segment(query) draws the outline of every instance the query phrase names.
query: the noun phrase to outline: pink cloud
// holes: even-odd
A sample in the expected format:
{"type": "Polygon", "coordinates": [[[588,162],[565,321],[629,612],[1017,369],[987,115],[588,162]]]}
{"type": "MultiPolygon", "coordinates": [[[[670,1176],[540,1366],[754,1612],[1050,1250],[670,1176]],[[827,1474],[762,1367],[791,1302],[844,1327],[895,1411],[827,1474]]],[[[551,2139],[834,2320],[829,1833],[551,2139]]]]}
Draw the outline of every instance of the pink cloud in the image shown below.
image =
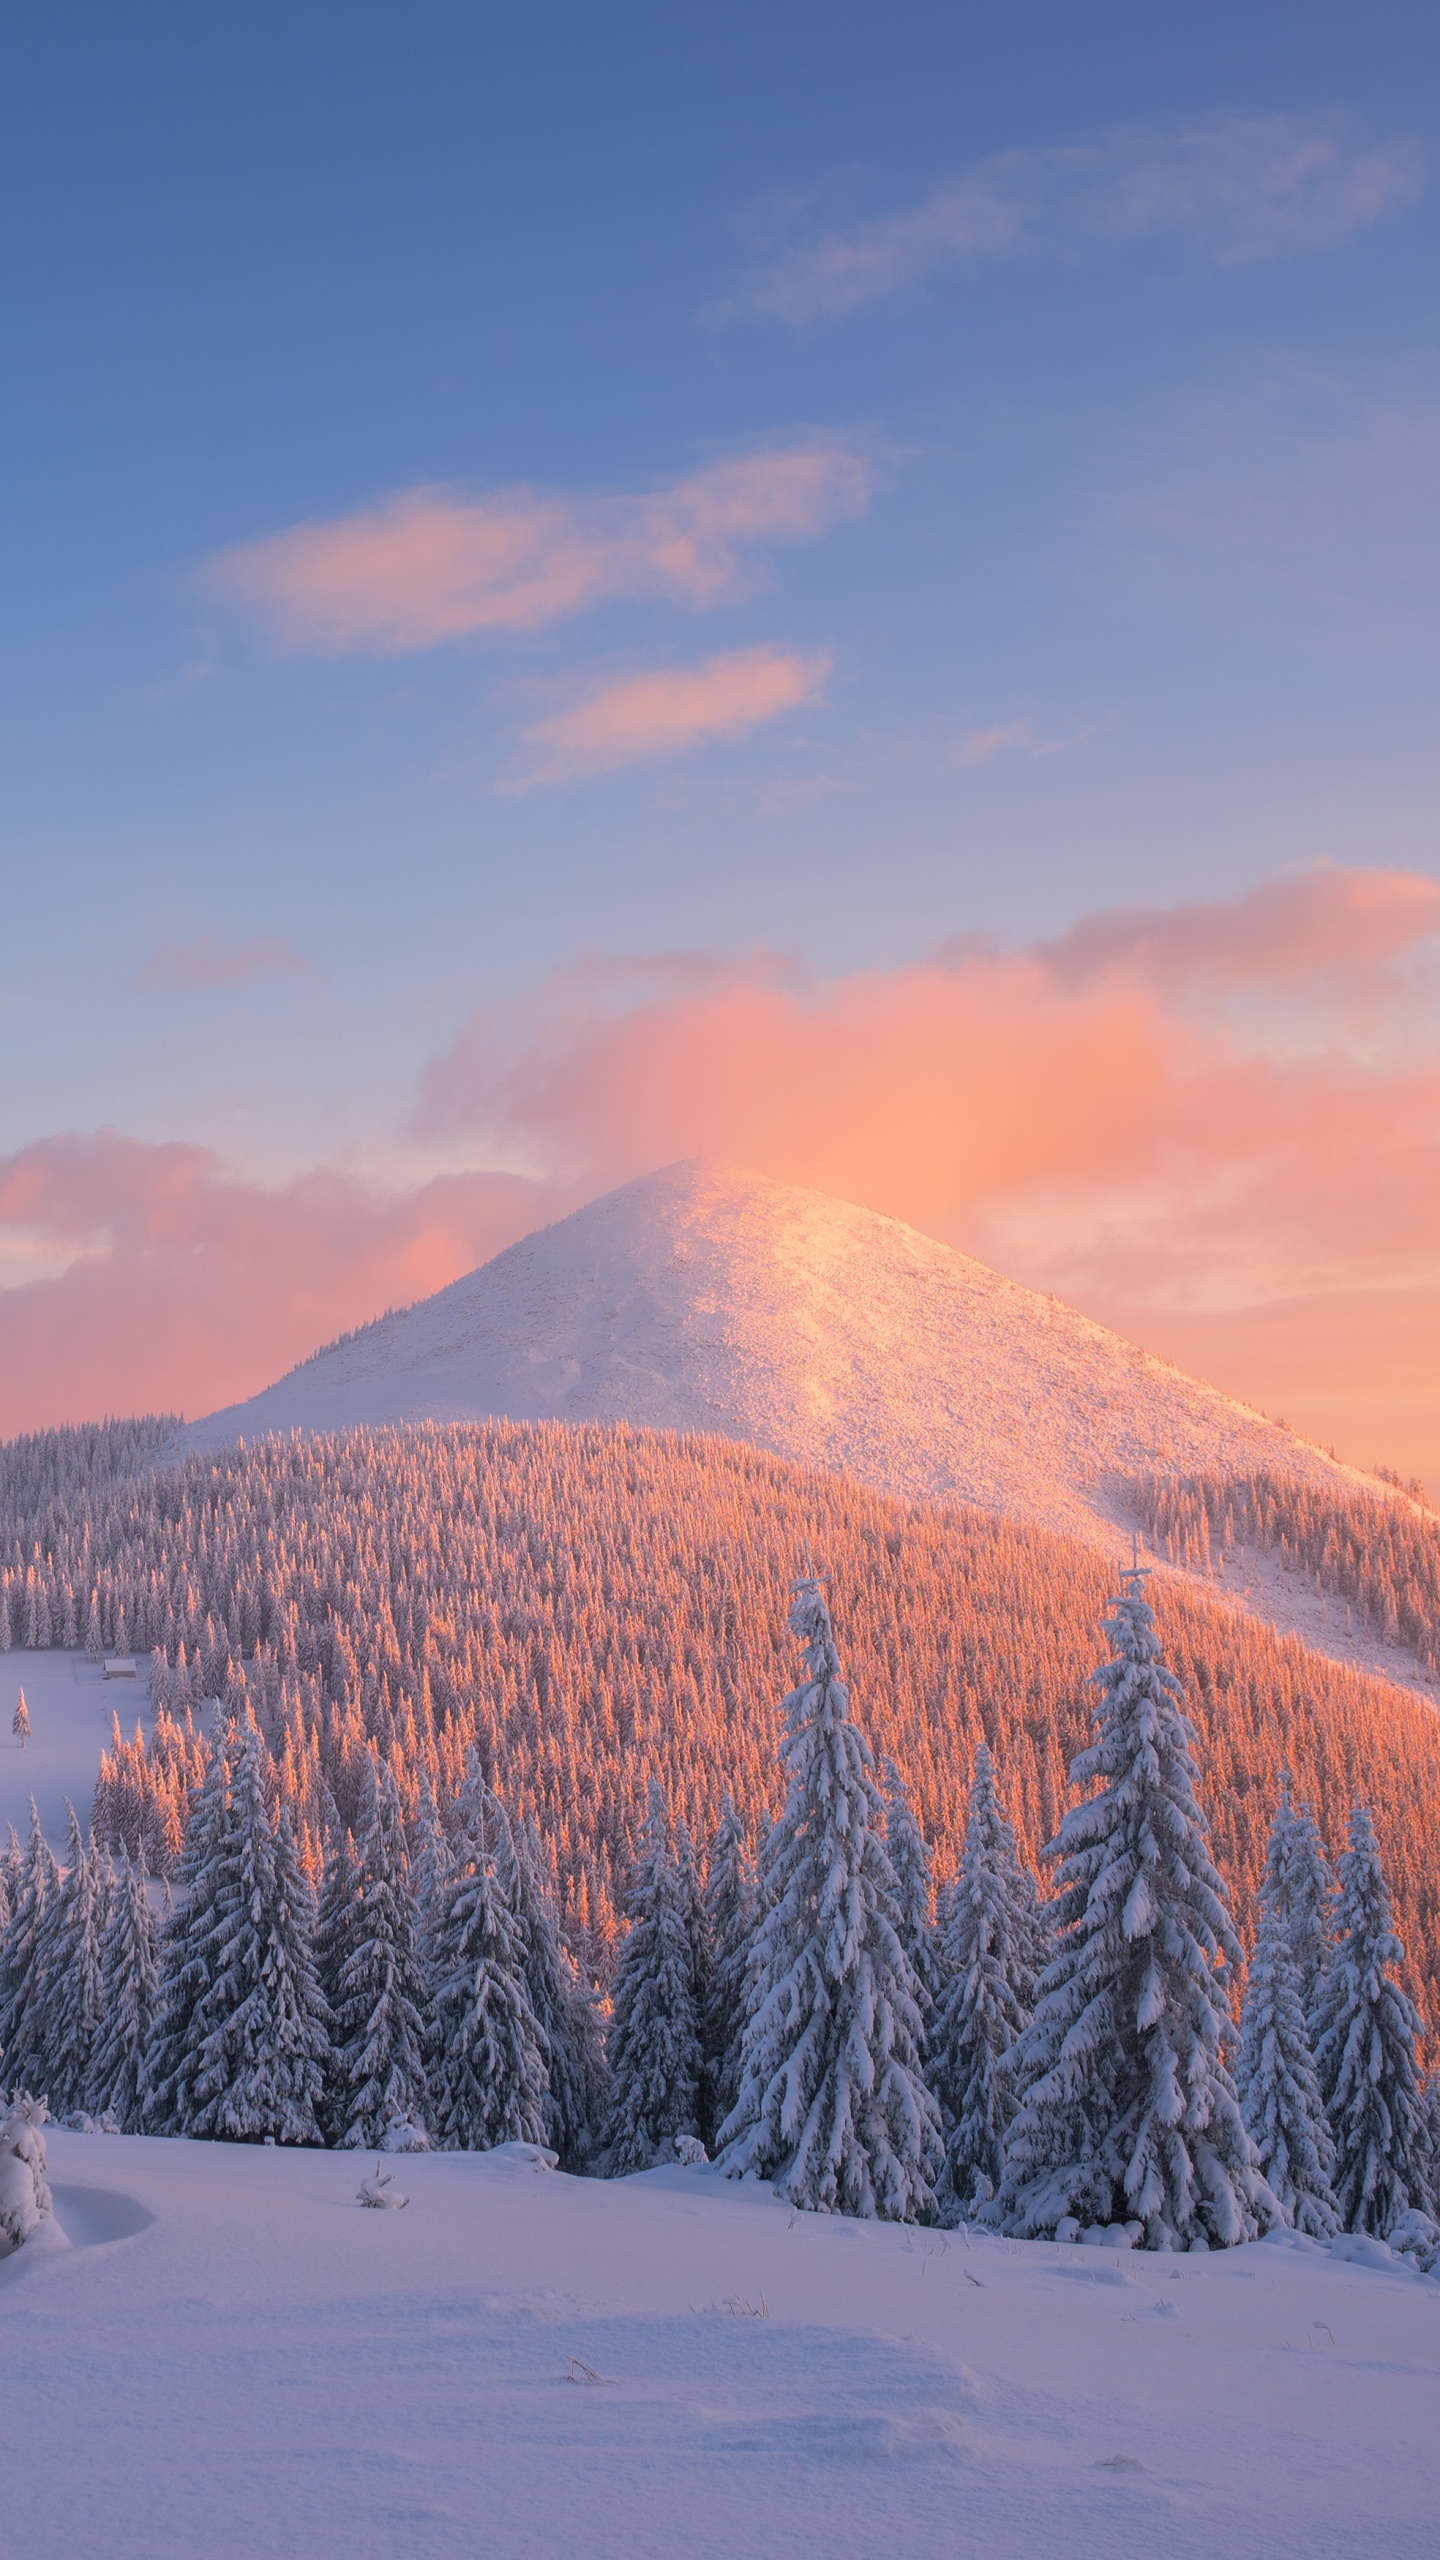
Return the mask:
{"type": "Polygon", "coordinates": [[[244,982],[264,975],[310,974],[316,966],[281,938],[259,936],[241,944],[223,946],[213,934],[205,933],[184,942],[161,942],[135,972],[140,986],[165,985],[190,990],[244,982]]]}
{"type": "Polygon", "coordinates": [[[845,314],[916,284],[941,268],[1023,251],[1072,257],[1084,245],[1176,235],[1224,265],[1336,245],[1356,230],[1417,200],[1425,184],[1424,158],[1415,142],[1401,138],[1367,149],[1334,124],[1282,114],[1259,117],[1219,117],[1180,128],[1116,131],[1093,144],[995,154],[937,186],[921,201],[847,230],[834,230],[759,261],[729,309],[774,315],[798,323],[845,314]]]}
{"type": "Polygon", "coordinates": [[[714,657],[695,667],[655,669],[597,686],[563,711],[532,726],[527,735],[537,760],[526,781],[557,781],[671,755],[708,742],[733,739],[819,696],[832,663],[828,657],[795,655],[763,646],[714,657]]]}
{"type": "Polygon", "coordinates": [[[28,1237],[72,1257],[59,1275],[0,1291],[0,1434],[116,1412],[178,1408],[195,1415],[254,1392],[337,1332],[440,1287],[555,1212],[539,1186],[498,1173],[444,1177],[407,1192],[385,1193],[323,1167],[279,1187],[238,1179],[205,1147],[144,1144],[110,1132],[46,1139],[0,1161],[0,1235],[28,1237]]]}
{"type": "Polygon", "coordinates": [[[778,954],[587,955],[509,1007],[478,1011],[424,1074],[416,1112],[420,1129],[533,1168],[533,1181],[475,1173],[386,1194],[323,1168],[278,1189],[238,1180],[202,1148],[140,1146],[117,1137],[51,1139],[0,1163],[0,1239],[19,1268],[69,1267],[0,1294],[0,1428],[159,1402],[199,1411],[249,1391],[343,1327],[440,1284],[524,1230],[629,1176],[694,1153],[736,1161],[894,1213],[1090,1310],[1368,1462],[1380,1457],[1440,1477],[1440,1403],[1431,1351],[1440,1334],[1440,972],[1436,883],[1417,874],[1314,867],[1224,901],[1095,917],[1028,951],[953,945],[927,962],[822,981],[778,954]],[[1391,1008],[1404,988],[1410,1036],[1394,1055],[1377,1051],[1371,1020],[1391,1008]]]}
{"type": "Polygon", "coordinates": [[[769,546],[810,539],[866,509],[871,470],[862,456],[832,441],[733,457],[645,495],[592,498],[514,488],[475,498],[443,487],[406,491],[332,522],[297,526],[221,553],[199,573],[203,589],[252,617],[278,653],[401,655],[488,631],[532,631],[617,599],[658,598],[700,610],[753,588],[758,573],[752,554],[769,546]]]}

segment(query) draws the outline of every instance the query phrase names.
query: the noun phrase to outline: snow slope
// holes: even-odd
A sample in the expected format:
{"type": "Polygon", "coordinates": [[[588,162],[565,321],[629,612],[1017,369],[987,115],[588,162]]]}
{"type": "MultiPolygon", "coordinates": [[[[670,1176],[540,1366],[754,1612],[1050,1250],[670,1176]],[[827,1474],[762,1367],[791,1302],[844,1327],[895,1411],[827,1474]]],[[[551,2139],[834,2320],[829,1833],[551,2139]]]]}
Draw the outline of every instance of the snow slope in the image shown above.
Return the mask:
{"type": "Polygon", "coordinates": [[[1078,1314],[888,1217],[747,1172],[690,1162],[639,1179],[521,1242],[436,1295],[321,1353],[258,1396],[189,1427],[184,1444],[202,1450],[271,1431],[422,1419],[539,1418],[627,1420],[639,1426],[721,1433],[810,1464],[833,1466],[904,1499],[961,1499],[1114,1544],[1118,1485],[1140,1470],[1280,1467],[1332,1481],[1356,1479],[1287,1431],[1078,1314]]]}
{"type": "Polygon", "coordinates": [[[1273,2244],[1183,2261],[977,2240],[788,2214],[769,2193],[674,2169],[606,2186],[537,2171],[515,2150],[394,2162],[406,2212],[360,2211],[356,2158],[50,2133],[51,2176],[68,2247],[31,2242],[0,2265],[4,2541],[16,2553],[103,2551],[116,2560],[390,2560],[394,2557],[599,2560],[956,2560],[1026,2560],[1062,2549],[1076,2560],[1350,2560],[1356,2549],[1429,2560],[1440,2493],[1440,2284],[1273,2244]]]}
{"type": "Polygon", "coordinates": [[[88,1824],[101,1751],[110,1743],[114,1715],[128,1739],[139,1719],[148,1738],[153,1722],[142,1661],[137,1679],[108,1681],[80,1652],[55,1650],[15,1651],[0,1655],[0,1848],[4,1847],[7,1823],[23,1836],[28,1822],[28,1799],[34,1795],[44,1832],[58,1853],[66,1835],[65,1800],[70,1798],[83,1824],[88,1824]],[[23,1750],[11,1732],[17,1694],[23,1686],[32,1730],[23,1750]]]}

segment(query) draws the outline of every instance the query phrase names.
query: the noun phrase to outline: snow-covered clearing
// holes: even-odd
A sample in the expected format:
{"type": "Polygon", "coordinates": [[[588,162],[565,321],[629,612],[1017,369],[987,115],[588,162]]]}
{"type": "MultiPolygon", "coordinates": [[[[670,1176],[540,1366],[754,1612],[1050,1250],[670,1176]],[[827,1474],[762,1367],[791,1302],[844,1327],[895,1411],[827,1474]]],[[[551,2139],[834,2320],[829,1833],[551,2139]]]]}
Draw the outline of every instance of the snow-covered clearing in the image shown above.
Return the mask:
{"type": "Polygon", "coordinates": [[[1404,2560],[1434,2551],[1439,2476],[1440,2283],[1273,2243],[1183,2260],[934,2234],[788,2213],[768,2191],[677,2168],[607,2185],[564,2178],[515,2150],[392,2160],[405,2212],[364,2212],[354,2200],[365,2161],[347,2156],[49,2132],[50,2176],[69,2247],[36,2238],[0,2265],[0,2407],[4,2412],[3,2536],[15,2551],[105,2550],[112,2560],[369,2560],[582,2555],[584,2560],[792,2560],[961,2553],[1187,2560],[1319,2560],[1368,2548],[1404,2560]]]}
{"type": "Polygon", "coordinates": [[[0,1655],[0,1848],[9,1822],[23,1838],[28,1824],[28,1799],[33,1792],[46,1836],[58,1852],[66,1832],[65,1799],[72,1800],[83,1824],[88,1822],[100,1756],[111,1737],[112,1717],[118,1713],[123,1733],[132,1734],[138,1716],[148,1737],[153,1723],[142,1662],[137,1679],[109,1679],[79,1651],[16,1649],[0,1655]],[[10,1730],[18,1696],[23,1687],[32,1728],[23,1749],[10,1730]]]}

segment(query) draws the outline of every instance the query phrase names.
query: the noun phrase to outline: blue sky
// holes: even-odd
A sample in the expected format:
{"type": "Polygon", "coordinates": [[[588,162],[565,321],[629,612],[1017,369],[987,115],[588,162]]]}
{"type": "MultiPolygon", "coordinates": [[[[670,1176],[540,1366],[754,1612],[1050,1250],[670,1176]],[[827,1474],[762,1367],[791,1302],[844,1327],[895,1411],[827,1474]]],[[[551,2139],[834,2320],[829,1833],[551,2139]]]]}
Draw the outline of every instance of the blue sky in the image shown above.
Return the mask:
{"type": "Polygon", "coordinates": [[[419,1064],[478,998],[524,985],[578,947],[779,946],[826,970],[911,957],[956,931],[1025,939],[1116,901],[1226,893],[1298,859],[1435,865],[1435,540],[1440,394],[1435,365],[1434,12],[1423,8],[964,7],[46,9],[7,37],[4,258],[10,464],[4,491],[5,834],[9,936],[0,1145],[111,1119],[137,1135],[204,1137],[262,1167],[388,1142],[419,1064]],[[403,656],[283,654],[195,582],[215,553],[425,485],[482,497],[523,483],[574,502],[670,487],[721,459],[824,439],[865,457],[872,487],[862,516],[756,550],[720,604],[623,594],[541,629],[488,631],[403,656]],[[522,790],[532,731],[579,689],[758,649],[830,664],[812,699],[738,737],[522,790]],[[1143,152],[1176,155],[1199,128],[1267,119],[1334,145],[1336,168],[1290,238],[1265,232],[1263,164],[1227,212],[1218,161],[1186,211],[1118,231],[1092,208],[1143,152]],[[916,255],[868,302],[814,306],[815,242],[875,236],[1000,155],[1031,211],[1014,245],[916,255]],[[186,987],[146,958],[200,940],[203,955],[283,943],[304,963],[186,987]],[[1390,153],[1378,211],[1347,212],[1349,172],[1390,153]]]}
{"type": "Polygon", "coordinates": [[[1436,654],[1440,567],[1438,19],[1424,6],[847,5],[88,7],[54,5],[6,28],[0,285],[6,364],[0,627],[6,964],[0,972],[0,1348],[29,1387],[0,1423],[245,1393],[338,1326],[450,1276],[537,1220],[668,1154],[722,1152],[908,1216],[1353,1447],[1440,1470],[1440,1115],[1436,654]]]}

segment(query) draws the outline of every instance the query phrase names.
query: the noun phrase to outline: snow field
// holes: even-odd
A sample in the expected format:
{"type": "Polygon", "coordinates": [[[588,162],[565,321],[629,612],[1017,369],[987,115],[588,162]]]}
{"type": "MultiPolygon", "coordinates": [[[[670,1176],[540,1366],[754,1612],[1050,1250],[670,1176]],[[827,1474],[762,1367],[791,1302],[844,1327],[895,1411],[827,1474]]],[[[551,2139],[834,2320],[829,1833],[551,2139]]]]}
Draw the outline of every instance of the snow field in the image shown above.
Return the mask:
{"type": "Polygon", "coordinates": [[[87,1827],[101,1752],[110,1741],[112,1716],[118,1713],[123,1734],[131,1736],[138,1716],[148,1737],[152,1723],[143,1662],[135,1679],[105,1679],[99,1666],[88,1661],[82,1651],[16,1649],[0,1654],[0,1849],[5,1845],[7,1822],[23,1840],[28,1827],[28,1801],[33,1791],[46,1837],[58,1855],[66,1836],[65,1798],[70,1797],[83,1826],[87,1827]],[[32,1730],[23,1751],[10,1729],[20,1689],[24,1688],[32,1730]]]}
{"type": "Polygon", "coordinates": [[[1368,2548],[1404,2560],[1433,2552],[1439,2470],[1440,2284],[1277,2242],[1182,2260],[949,2235],[788,2213],[766,2189],[675,2168],[603,2185],[539,2169],[518,2149],[392,2160],[405,2212],[360,2210],[361,2157],[48,2132],[51,2182],[71,2246],[29,2244],[0,2265],[0,2408],[4,2408],[4,2540],[16,2550],[104,2549],[111,2560],[373,2560],[574,2555],[593,2560],[872,2560],[885,2553],[1014,2560],[1063,2549],[1077,2559],[1320,2560],[1368,2548]]]}

